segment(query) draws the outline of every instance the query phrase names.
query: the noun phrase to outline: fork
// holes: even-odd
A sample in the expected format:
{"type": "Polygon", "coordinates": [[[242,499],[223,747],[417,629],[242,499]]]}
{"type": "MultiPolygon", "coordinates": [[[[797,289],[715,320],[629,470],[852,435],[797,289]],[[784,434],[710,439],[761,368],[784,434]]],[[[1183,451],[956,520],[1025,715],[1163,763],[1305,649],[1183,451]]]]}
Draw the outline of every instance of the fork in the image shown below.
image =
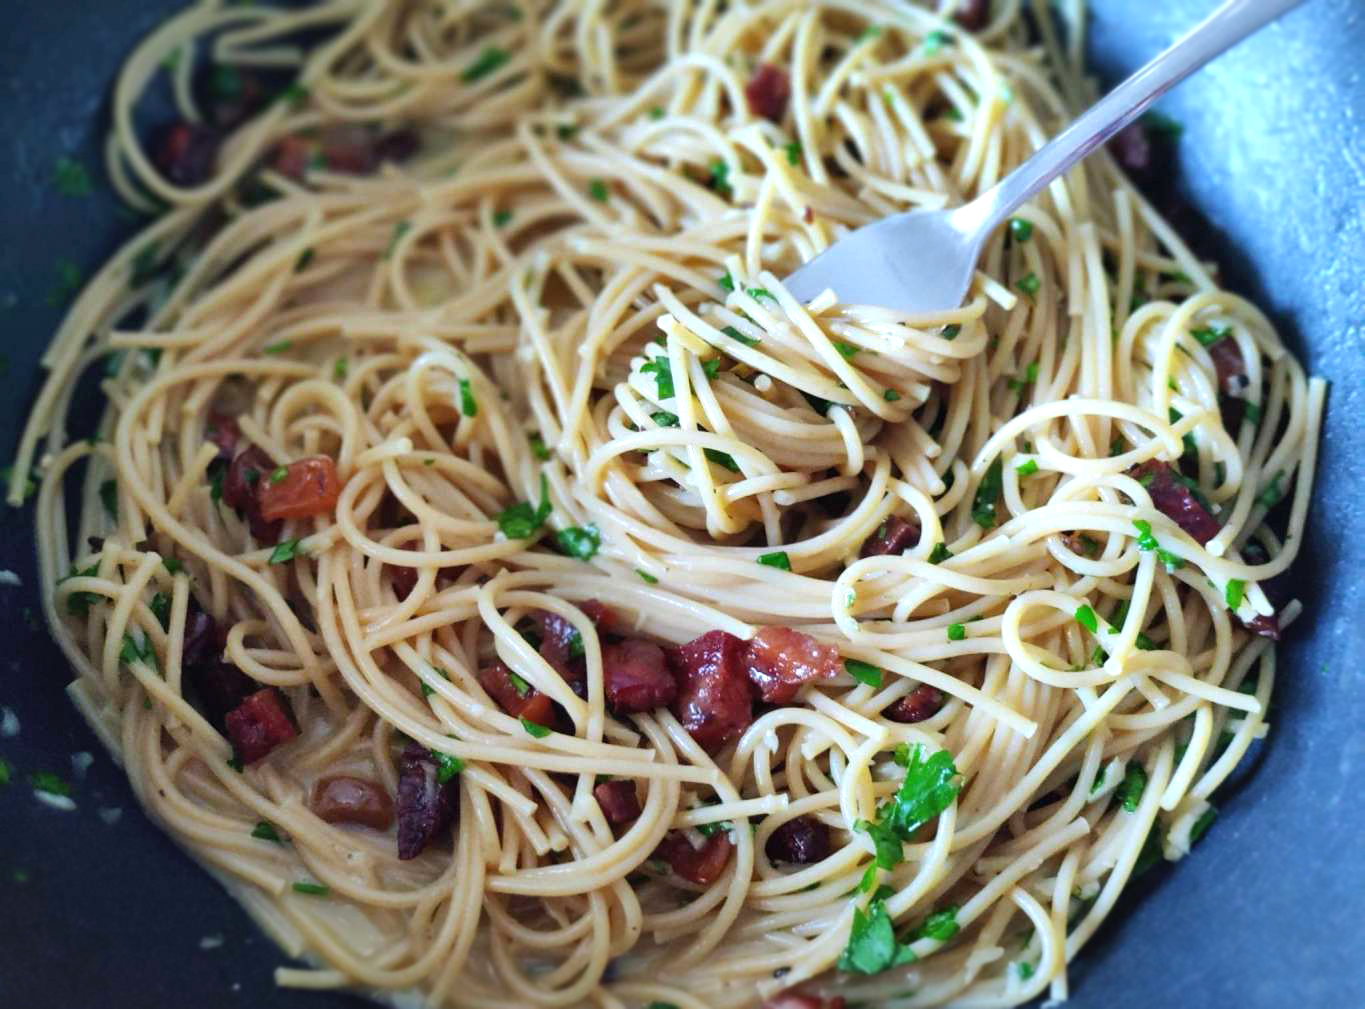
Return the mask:
{"type": "Polygon", "coordinates": [[[917,210],[887,217],[845,235],[785,279],[786,288],[799,300],[809,301],[831,289],[840,303],[877,305],[916,316],[952,311],[962,305],[986,239],[1032,196],[1142,114],[1160,96],[1213,59],[1305,0],[1227,0],[1203,21],[1100,100],[992,188],[965,205],[949,210],[917,210]]]}

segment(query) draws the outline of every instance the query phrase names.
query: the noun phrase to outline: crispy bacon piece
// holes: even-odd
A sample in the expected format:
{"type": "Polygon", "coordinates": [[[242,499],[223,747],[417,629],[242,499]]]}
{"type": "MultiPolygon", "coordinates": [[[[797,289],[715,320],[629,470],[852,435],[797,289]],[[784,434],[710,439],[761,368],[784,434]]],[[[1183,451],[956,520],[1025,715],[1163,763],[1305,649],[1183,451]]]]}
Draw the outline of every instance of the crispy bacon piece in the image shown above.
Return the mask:
{"type": "Polygon", "coordinates": [[[678,692],[671,706],[674,714],[697,742],[712,754],[739,736],[752,722],[752,690],[745,662],[746,643],[734,635],[718,630],[706,633],[691,641],[667,651],[668,662],[678,686],[678,692]]]}
{"type": "Polygon", "coordinates": [[[267,480],[275,465],[268,455],[258,446],[250,445],[236,456],[229,466],[223,485],[223,500],[240,514],[245,514],[252,534],[258,541],[272,543],[278,540],[280,528],[279,522],[269,522],[261,513],[258,493],[261,482],[267,480]]]}
{"type": "Polygon", "coordinates": [[[666,834],[655,851],[655,856],[664,860],[678,876],[698,885],[709,885],[721,876],[734,848],[725,833],[712,834],[699,849],[694,847],[685,832],[674,830],[666,834]]]}
{"type": "Polygon", "coordinates": [[[1192,490],[1178,479],[1176,473],[1168,464],[1152,460],[1134,467],[1128,472],[1146,488],[1156,508],[1169,517],[1201,544],[1205,544],[1218,533],[1220,526],[1208,509],[1197,499],[1192,490]]]}
{"type": "Polygon", "coordinates": [[[310,805],[314,813],[329,823],[354,823],[382,830],[388,829],[393,820],[393,807],[390,797],[380,784],[363,778],[347,775],[337,775],[318,780],[313,787],[310,805]]]}
{"type": "Polygon", "coordinates": [[[1238,396],[1242,393],[1247,372],[1246,363],[1237,341],[1228,336],[1208,346],[1208,352],[1215,366],[1219,388],[1225,395],[1238,396]]]}
{"type": "Polygon", "coordinates": [[[881,555],[898,555],[918,543],[921,531],[918,525],[897,516],[891,516],[876,532],[863,543],[859,555],[862,558],[881,555]]]}
{"type": "Polygon", "coordinates": [[[827,825],[812,815],[802,815],[784,823],[771,834],[765,846],[765,852],[770,860],[800,864],[813,864],[826,858],[830,852],[830,837],[827,825]]]}
{"type": "Polygon", "coordinates": [[[991,4],[989,0],[960,0],[954,19],[960,26],[969,31],[978,31],[985,27],[989,20],[991,4]]]}
{"type": "Polygon", "coordinates": [[[745,95],[747,104],[751,113],[777,123],[782,120],[791,92],[789,76],[782,68],[769,64],[759,64],[745,87],[745,95]]]}
{"type": "Polygon", "coordinates": [[[267,472],[265,479],[257,482],[256,489],[261,515],[268,523],[288,518],[302,518],[329,512],[334,508],[341,489],[334,460],[325,456],[315,456],[297,460],[285,467],[284,477],[276,482],[267,472]]]}
{"type": "Polygon", "coordinates": [[[217,661],[221,655],[225,644],[226,633],[220,631],[215,619],[201,608],[192,596],[188,604],[182,642],[182,669],[196,668],[217,661]]]}
{"type": "Polygon", "coordinates": [[[921,722],[935,715],[941,708],[945,700],[944,692],[935,687],[922,683],[908,694],[889,705],[883,712],[884,717],[899,723],[906,724],[921,722]]]}
{"type": "Polygon", "coordinates": [[[212,412],[209,417],[206,433],[207,440],[219,447],[218,459],[229,464],[236,455],[241,434],[236,418],[212,412]]]}
{"type": "MultiPolygon", "coordinates": [[[[539,653],[580,695],[586,691],[586,673],[581,635],[570,621],[550,611],[538,610],[530,614],[539,626],[542,637],[539,653]]],[[[578,603],[578,608],[592,621],[600,634],[609,632],[615,623],[616,616],[610,608],[594,599],[578,603]]]]}
{"type": "Polygon", "coordinates": [[[225,720],[226,733],[239,760],[246,764],[251,764],[263,758],[278,746],[295,738],[298,734],[288,701],[276,687],[267,687],[249,695],[235,708],[227,713],[225,720]]]}
{"type": "Polygon", "coordinates": [[[507,713],[513,717],[527,719],[545,727],[554,724],[555,716],[551,698],[528,684],[521,687],[507,666],[499,661],[480,670],[478,674],[479,682],[494,701],[507,713]]]}
{"type": "Polygon", "coordinates": [[[621,642],[607,645],[603,652],[604,685],[608,704],[618,714],[640,713],[669,705],[677,695],[677,684],[667,667],[665,651],[655,643],[639,639],[628,639],[621,642]]]}
{"type": "Polygon", "coordinates": [[[1250,620],[1241,622],[1246,629],[1257,635],[1269,638],[1275,641],[1279,641],[1281,637],[1281,630],[1277,613],[1269,615],[1258,615],[1250,620]]]}
{"type": "Polygon", "coordinates": [[[300,182],[304,178],[316,148],[315,142],[296,135],[287,135],[280,140],[269,157],[270,166],[279,173],[300,182]]]}
{"type": "Polygon", "coordinates": [[[153,159],[156,166],[169,183],[177,187],[190,188],[201,185],[211,177],[222,138],[218,131],[204,125],[181,120],[173,123],[163,129],[155,145],[153,159]]]}
{"type": "Polygon", "coordinates": [[[399,777],[397,807],[398,830],[397,835],[398,859],[405,860],[416,858],[434,838],[451,824],[458,810],[458,776],[442,784],[438,779],[439,766],[428,750],[414,742],[405,748],[398,762],[399,777]]]}
{"type": "Polygon", "coordinates": [[[745,659],[749,679],[763,701],[775,704],[790,703],[804,684],[817,680],[833,678],[842,671],[842,659],[837,648],[819,642],[809,635],[786,627],[763,627],[747,644],[745,659]]]}
{"type": "Polygon", "coordinates": [[[634,782],[627,779],[614,779],[597,784],[593,789],[593,793],[609,824],[616,825],[632,822],[641,815],[641,807],[634,782]]]}
{"type": "Polygon", "coordinates": [[[792,990],[780,993],[770,998],[763,1003],[762,1009],[845,1009],[846,1003],[843,996],[836,996],[827,998],[792,990]]]}

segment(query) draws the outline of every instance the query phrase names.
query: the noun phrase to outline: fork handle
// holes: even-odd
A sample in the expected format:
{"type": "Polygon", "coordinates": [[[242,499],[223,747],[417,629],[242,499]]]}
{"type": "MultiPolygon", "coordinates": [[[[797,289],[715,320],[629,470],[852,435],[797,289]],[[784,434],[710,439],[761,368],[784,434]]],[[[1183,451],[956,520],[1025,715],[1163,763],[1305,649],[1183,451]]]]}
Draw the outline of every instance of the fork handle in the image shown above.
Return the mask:
{"type": "Polygon", "coordinates": [[[1030,198],[1143,113],[1160,96],[1220,54],[1285,13],[1300,5],[1305,0],[1227,0],[1204,20],[1091,107],[1063,131],[992,188],[959,210],[982,235],[989,233],[1030,198]]]}

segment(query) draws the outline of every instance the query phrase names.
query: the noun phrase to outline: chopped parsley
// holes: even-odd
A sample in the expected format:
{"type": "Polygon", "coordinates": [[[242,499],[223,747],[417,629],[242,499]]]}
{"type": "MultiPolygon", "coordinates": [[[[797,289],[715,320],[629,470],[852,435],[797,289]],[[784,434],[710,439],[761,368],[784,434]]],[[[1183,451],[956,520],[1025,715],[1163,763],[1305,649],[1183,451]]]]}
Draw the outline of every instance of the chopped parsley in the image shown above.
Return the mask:
{"type": "Polygon", "coordinates": [[[934,564],[939,564],[953,557],[953,553],[949,550],[943,542],[936,543],[928,558],[929,563],[934,564]]]}
{"type": "Polygon", "coordinates": [[[634,571],[640,578],[648,584],[657,584],[660,580],[648,572],[638,568],[634,571]]]}
{"type": "Polygon", "coordinates": [[[538,739],[547,737],[552,730],[523,716],[519,720],[524,730],[531,736],[538,739]]]}
{"type": "Polygon", "coordinates": [[[258,822],[250,833],[250,837],[276,843],[283,843],[283,840],[275,827],[271,822],[262,820],[258,822]]]}
{"type": "Polygon", "coordinates": [[[1031,299],[1035,298],[1041,287],[1041,282],[1034,272],[1029,272],[1015,284],[1019,289],[1031,299]]]}
{"type": "Polygon", "coordinates": [[[846,360],[851,360],[863,349],[855,345],[842,341],[833,341],[832,344],[835,350],[846,360]]]}
{"type": "Polygon", "coordinates": [[[432,749],[430,753],[437,766],[437,781],[441,784],[447,783],[462,772],[465,766],[464,762],[460,758],[432,749]]]}
{"type": "Polygon", "coordinates": [[[327,885],[312,882],[300,881],[292,884],[292,889],[297,893],[314,896],[326,896],[330,894],[330,889],[327,885]]]}
{"type": "Polygon", "coordinates": [[[1226,585],[1225,594],[1225,599],[1230,610],[1236,610],[1240,606],[1244,596],[1245,584],[1243,580],[1237,579],[1230,579],[1226,585]]]}
{"type": "Polygon", "coordinates": [[[648,114],[651,119],[658,120],[664,118],[665,114],[665,111],[662,106],[657,105],[650,108],[648,114]]]}
{"type": "Polygon", "coordinates": [[[1172,140],[1178,138],[1183,131],[1183,125],[1176,120],[1155,110],[1147,111],[1140,119],[1146,131],[1150,134],[1165,137],[1172,140]]]}
{"type": "Polygon", "coordinates": [[[556,134],[559,139],[564,140],[570,140],[578,133],[579,129],[578,125],[570,123],[556,125],[556,134]]]}
{"type": "Polygon", "coordinates": [[[802,146],[799,140],[792,140],[783,147],[789,165],[795,166],[799,164],[802,156],[802,146]]]}
{"type": "Polygon", "coordinates": [[[727,325],[722,330],[723,333],[733,339],[747,346],[753,346],[758,344],[761,340],[749,336],[743,333],[733,326],[727,325]]]}
{"type": "Polygon", "coordinates": [[[730,454],[711,448],[704,448],[703,453],[706,459],[732,472],[740,472],[740,467],[730,454]]]}
{"type": "Polygon", "coordinates": [[[1284,498],[1284,492],[1280,486],[1280,482],[1283,476],[1283,472],[1277,472],[1256,498],[1256,503],[1268,511],[1284,498]]]}
{"type": "Polygon", "coordinates": [[[150,641],[145,635],[138,631],[138,638],[130,633],[124,633],[119,654],[121,662],[131,665],[136,662],[142,662],[155,670],[159,670],[158,662],[150,641]]]}
{"type": "Polygon", "coordinates": [[[333,368],[333,376],[336,381],[343,381],[347,378],[349,367],[349,363],[347,358],[343,356],[337,359],[333,368]]]}
{"type": "Polygon", "coordinates": [[[679,427],[680,421],[676,414],[666,411],[661,410],[651,413],[651,418],[659,427],[679,427]]]}
{"type": "Polygon", "coordinates": [[[284,466],[279,466],[269,474],[268,479],[269,483],[273,485],[284,481],[288,475],[288,467],[284,466]]]}
{"type": "Polygon", "coordinates": [[[507,672],[508,679],[517,695],[524,699],[530,696],[532,689],[531,685],[520,675],[509,669],[507,672]]]}
{"type": "Polygon", "coordinates": [[[780,569],[786,571],[791,571],[791,564],[788,554],[784,551],[778,551],[760,555],[757,560],[759,564],[780,569]]]}
{"type": "Polygon", "coordinates": [[[269,344],[263,347],[262,352],[267,355],[276,355],[288,351],[292,346],[292,341],[285,340],[269,344]]]}
{"type": "Polygon", "coordinates": [[[916,939],[927,938],[942,942],[950,940],[959,933],[960,927],[956,919],[958,909],[957,905],[949,905],[942,910],[931,914],[914,930],[910,937],[912,941],[916,939]]]}
{"type": "Polygon", "coordinates": [[[557,531],[556,540],[560,549],[571,556],[584,561],[590,560],[598,551],[601,541],[600,533],[596,526],[591,524],[585,527],[573,526],[557,531]]]}
{"type": "Polygon", "coordinates": [[[640,369],[642,374],[653,373],[655,377],[657,395],[660,400],[666,400],[674,397],[675,391],[671,369],[668,359],[662,355],[651,359],[642,365],[640,369]]]}
{"type": "Polygon", "coordinates": [[[292,108],[297,109],[306,101],[310,93],[309,88],[305,85],[298,81],[294,81],[280,92],[276,99],[292,108]]]}
{"type": "Polygon", "coordinates": [[[727,271],[719,277],[717,283],[722,289],[728,292],[733,292],[735,288],[733,279],[727,271]]]}
{"type": "Polygon", "coordinates": [[[513,211],[504,209],[496,211],[492,216],[492,222],[495,228],[502,228],[508,224],[513,219],[513,211]]]}
{"type": "Polygon", "coordinates": [[[65,156],[58,158],[54,166],[53,179],[54,186],[61,195],[69,197],[83,197],[91,195],[93,188],[89,173],[83,164],[72,158],[65,156]]]}
{"type": "Polygon", "coordinates": [[[1036,460],[1031,458],[1015,466],[1016,472],[1020,477],[1027,477],[1037,473],[1039,468],[1036,460]]]}
{"type": "Polygon", "coordinates": [[[1033,224],[1026,220],[1019,218],[1012,218],[1009,223],[1010,233],[1013,240],[1020,243],[1024,243],[1029,241],[1033,232],[1033,224]]]}
{"type": "Polygon", "coordinates": [[[0,758],[0,786],[9,786],[13,778],[14,770],[13,765],[3,758],[0,758]]]}
{"type": "Polygon", "coordinates": [[[1209,326],[1191,330],[1191,334],[1203,347],[1208,348],[1231,336],[1232,331],[1231,327],[1220,327],[1209,326]]]}
{"type": "Polygon", "coordinates": [[[483,78],[495,71],[510,59],[510,52],[494,46],[485,46],[475,61],[465,68],[461,75],[462,80],[466,82],[472,82],[483,78]]]}
{"type": "Polygon", "coordinates": [[[896,390],[888,387],[883,393],[883,399],[888,402],[895,402],[901,400],[901,394],[896,390]]]}
{"type": "Polygon", "coordinates": [[[696,827],[697,831],[705,837],[709,838],[723,833],[727,834],[734,830],[734,826],[731,821],[725,820],[702,824],[700,824],[696,827]]]}
{"type": "MultiPolygon", "coordinates": [[[[86,591],[72,592],[67,598],[67,607],[68,613],[74,616],[87,616],[90,606],[103,598],[98,593],[86,591]]],[[[71,572],[63,578],[59,582],[75,577],[96,577],[99,573],[99,563],[97,562],[84,569],[78,569],[73,565],[71,572]]]]}
{"type": "Polygon", "coordinates": [[[996,525],[996,504],[1003,488],[1002,462],[998,457],[986,471],[975,495],[971,514],[974,521],[983,528],[988,529],[996,525]]]}
{"type": "Polygon", "coordinates": [[[1094,610],[1088,604],[1084,604],[1076,609],[1074,616],[1077,621],[1092,633],[1098,633],[1098,619],[1094,610]]]}
{"type": "Polygon", "coordinates": [[[470,380],[466,378],[459,378],[458,384],[460,399],[460,410],[463,415],[471,418],[477,416],[478,408],[470,380]]]}
{"type": "Polygon", "coordinates": [[[844,659],[844,667],[847,673],[860,683],[879,689],[883,683],[884,672],[880,667],[855,659],[844,659]]]}
{"type": "Polygon", "coordinates": [[[606,183],[601,179],[591,179],[588,186],[588,192],[591,198],[600,203],[607,203],[609,196],[609,192],[606,183]]]}
{"type": "Polygon", "coordinates": [[[149,603],[149,607],[153,614],[164,629],[168,629],[170,616],[171,600],[165,592],[156,592],[149,603]]]}
{"type": "Polygon", "coordinates": [[[947,639],[951,642],[961,641],[965,639],[966,635],[965,626],[959,623],[955,623],[947,626],[947,639]]]}
{"type": "Polygon", "coordinates": [[[70,785],[57,775],[51,772],[42,771],[29,775],[29,782],[35,791],[60,797],[69,797],[72,791],[70,785]]]}
{"type": "Polygon", "coordinates": [[[951,324],[946,326],[940,331],[940,335],[944,340],[951,341],[955,339],[960,334],[961,328],[961,324],[951,324]]]}
{"type": "Polygon", "coordinates": [[[281,564],[294,560],[297,556],[302,538],[298,537],[282,541],[276,545],[268,560],[269,564],[281,564]]]}
{"type": "Polygon", "coordinates": [[[1143,767],[1135,763],[1129,765],[1122,780],[1116,789],[1115,794],[1117,800],[1125,811],[1131,813],[1136,812],[1146,787],[1148,779],[1147,775],[1143,767]]]}
{"type": "Polygon", "coordinates": [[[729,181],[730,166],[721,159],[715,159],[709,164],[710,182],[710,187],[719,195],[726,198],[732,197],[733,191],[729,181]]]}
{"type": "Polygon", "coordinates": [[[855,909],[849,940],[836,965],[838,971],[871,975],[880,973],[894,966],[915,962],[916,956],[908,945],[900,943],[896,938],[893,925],[882,900],[872,899],[865,912],[862,908],[855,909]]]}
{"type": "Polygon", "coordinates": [[[542,472],[541,479],[541,499],[539,505],[533,508],[530,502],[519,502],[502,511],[497,517],[499,528],[508,539],[528,539],[542,527],[553,511],[548,495],[548,481],[542,472]]]}
{"type": "Polygon", "coordinates": [[[721,359],[718,357],[702,360],[701,365],[703,372],[707,378],[713,380],[718,376],[721,365],[721,359]]]}

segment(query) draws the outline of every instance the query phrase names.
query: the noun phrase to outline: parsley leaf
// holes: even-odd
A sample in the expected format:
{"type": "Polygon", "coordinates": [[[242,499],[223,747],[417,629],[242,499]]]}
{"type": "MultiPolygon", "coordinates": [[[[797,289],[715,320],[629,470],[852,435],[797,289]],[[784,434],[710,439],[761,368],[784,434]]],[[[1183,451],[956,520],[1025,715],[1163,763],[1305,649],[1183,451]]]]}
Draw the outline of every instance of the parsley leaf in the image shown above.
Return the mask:
{"type": "Polygon", "coordinates": [[[592,558],[598,551],[601,540],[599,531],[593,524],[585,527],[572,526],[556,532],[556,540],[561,550],[573,557],[586,561],[592,558]]]}
{"type": "Polygon", "coordinates": [[[784,551],[778,551],[765,554],[759,556],[757,560],[759,564],[780,569],[786,571],[791,571],[791,564],[788,554],[784,551]]]}
{"type": "Polygon", "coordinates": [[[987,529],[992,528],[996,523],[996,504],[1003,488],[1002,460],[997,458],[987,470],[979,486],[973,502],[972,518],[981,527],[987,529]]]}
{"type": "Polygon", "coordinates": [[[1126,812],[1136,812],[1146,787],[1148,778],[1144,768],[1135,763],[1129,765],[1122,780],[1115,790],[1116,798],[1126,812]]]}
{"type": "Polygon", "coordinates": [[[884,672],[880,667],[855,659],[844,659],[844,667],[847,673],[860,683],[880,689],[883,683],[884,672]]]}
{"type": "Polygon", "coordinates": [[[269,564],[280,564],[289,562],[297,557],[301,538],[285,539],[276,545],[268,560],[269,564]]]}
{"type": "Polygon", "coordinates": [[[891,920],[885,909],[883,901],[874,899],[870,902],[866,911],[855,909],[852,929],[847,946],[840,956],[836,966],[838,970],[849,973],[878,974],[894,966],[913,962],[916,958],[910,948],[897,942],[891,920]]]}
{"type": "Polygon", "coordinates": [[[459,758],[431,749],[430,754],[437,765],[437,781],[441,784],[447,783],[464,769],[464,762],[459,758]]]}
{"type": "Polygon", "coordinates": [[[466,82],[476,81],[492,73],[510,59],[510,52],[494,46],[485,46],[480,54],[461,74],[462,80],[466,82]]]}
{"type": "Polygon", "coordinates": [[[534,738],[545,738],[551,733],[551,729],[523,716],[519,719],[524,730],[534,738]]]}
{"type": "Polygon", "coordinates": [[[530,502],[520,502],[502,511],[496,518],[501,530],[508,539],[528,539],[542,527],[552,512],[552,507],[548,495],[548,482],[543,473],[541,479],[541,499],[539,505],[533,509],[530,502]]]}
{"type": "Polygon", "coordinates": [[[641,374],[654,373],[658,398],[663,401],[674,397],[675,391],[669,360],[664,355],[650,359],[640,367],[641,374]]]}

